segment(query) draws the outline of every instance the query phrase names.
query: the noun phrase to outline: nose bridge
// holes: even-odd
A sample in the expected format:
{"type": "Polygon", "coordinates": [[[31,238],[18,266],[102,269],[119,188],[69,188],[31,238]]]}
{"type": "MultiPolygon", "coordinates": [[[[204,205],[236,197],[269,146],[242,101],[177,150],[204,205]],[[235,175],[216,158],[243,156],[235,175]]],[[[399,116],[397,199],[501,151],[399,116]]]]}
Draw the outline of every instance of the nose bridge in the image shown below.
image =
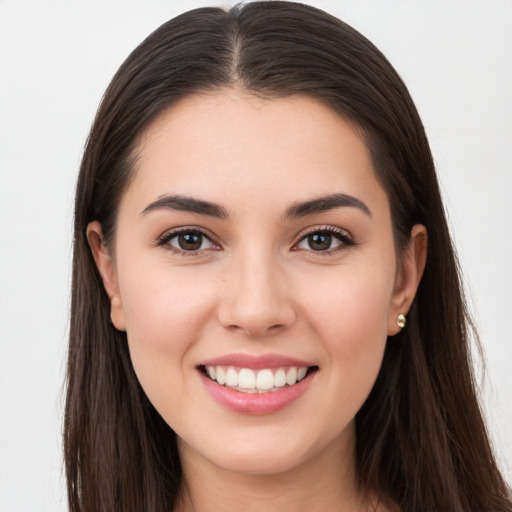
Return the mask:
{"type": "Polygon", "coordinates": [[[228,276],[221,313],[221,322],[225,327],[241,329],[251,336],[261,336],[293,322],[295,315],[292,303],[287,293],[286,278],[278,257],[272,249],[261,244],[254,244],[238,251],[233,254],[228,276]]]}

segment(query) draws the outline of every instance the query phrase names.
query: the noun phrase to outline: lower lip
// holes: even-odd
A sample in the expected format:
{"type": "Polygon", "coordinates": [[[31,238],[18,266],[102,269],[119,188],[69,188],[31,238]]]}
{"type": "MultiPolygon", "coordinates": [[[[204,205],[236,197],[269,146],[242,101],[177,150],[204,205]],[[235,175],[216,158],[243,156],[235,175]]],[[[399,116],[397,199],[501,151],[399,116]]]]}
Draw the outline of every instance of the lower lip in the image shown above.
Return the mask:
{"type": "Polygon", "coordinates": [[[201,373],[202,380],[207,390],[216,401],[221,405],[235,412],[249,414],[270,414],[282,410],[291,404],[304,394],[311,382],[315,372],[311,372],[303,379],[294,385],[284,387],[278,391],[262,393],[247,393],[234,390],[221,385],[201,373]]]}

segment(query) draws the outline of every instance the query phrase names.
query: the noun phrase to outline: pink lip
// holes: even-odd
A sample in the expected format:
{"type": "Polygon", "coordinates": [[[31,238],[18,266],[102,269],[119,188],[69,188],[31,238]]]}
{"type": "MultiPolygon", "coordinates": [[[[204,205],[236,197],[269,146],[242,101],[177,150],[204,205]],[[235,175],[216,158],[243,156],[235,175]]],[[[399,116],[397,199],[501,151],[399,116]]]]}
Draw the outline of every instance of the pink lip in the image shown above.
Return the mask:
{"type": "Polygon", "coordinates": [[[315,365],[312,363],[278,354],[271,353],[258,356],[240,353],[238,354],[234,353],[214,358],[202,362],[197,366],[231,366],[244,368],[257,369],[288,367],[294,366],[297,367],[309,367],[315,365]]]}
{"type": "Polygon", "coordinates": [[[303,380],[292,386],[282,388],[276,392],[258,393],[247,393],[238,391],[225,387],[210,379],[202,373],[201,377],[204,385],[213,398],[221,405],[232,411],[239,413],[259,415],[274,413],[287,407],[304,394],[314,378],[315,372],[306,376],[303,380]]]}
{"type": "Polygon", "coordinates": [[[277,354],[266,354],[262,356],[254,356],[246,354],[229,354],[204,361],[198,366],[200,377],[206,389],[215,400],[222,406],[232,411],[239,413],[259,415],[274,413],[287,407],[302,396],[314,379],[316,372],[311,372],[303,379],[292,386],[285,386],[277,391],[262,393],[248,393],[235,390],[221,385],[207,377],[200,368],[204,366],[229,366],[256,369],[290,367],[310,367],[315,365],[304,361],[277,354]]]}

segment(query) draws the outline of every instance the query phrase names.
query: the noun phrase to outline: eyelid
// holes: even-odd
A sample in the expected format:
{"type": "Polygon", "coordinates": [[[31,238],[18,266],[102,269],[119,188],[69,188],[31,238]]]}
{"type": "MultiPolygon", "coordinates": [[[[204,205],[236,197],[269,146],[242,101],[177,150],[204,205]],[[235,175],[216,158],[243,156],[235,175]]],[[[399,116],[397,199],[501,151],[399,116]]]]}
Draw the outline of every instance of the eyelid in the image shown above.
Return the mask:
{"type": "Polygon", "coordinates": [[[298,244],[311,234],[320,233],[326,233],[337,236],[341,241],[342,243],[334,248],[323,251],[312,251],[314,250],[307,251],[319,256],[332,254],[345,248],[357,245],[357,243],[352,236],[347,230],[330,225],[320,225],[309,227],[298,236],[292,247],[293,251],[306,250],[297,248],[298,244]]]}
{"type": "MultiPolygon", "coordinates": [[[[201,227],[200,226],[182,226],[168,230],[158,237],[156,241],[156,246],[164,248],[176,254],[184,256],[199,256],[207,251],[216,250],[222,247],[218,241],[216,236],[209,231],[201,227]],[[183,232],[194,232],[199,233],[219,248],[213,248],[191,251],[184,251],[172,246],[168,243],[171,239],[183,232]]],[[[347,230],[330,225],[319,225],[310,227],[300,233],[293,244],[292,249],[294,251],[305,250],[297,248],[298,244],[311,234],[318,233],[326,233],[337,236],[341,243],[334,248],[323,251],[307,251],[319,255],[328,255],[338,251],[344,248],[357,245],[351,234],[347,230]]]]}
{"type": "Polygon", "coordinates": [[[168,242],[173,238],[181,233],[187,233],[194,232],[199,233],[219,248],[221,247],[215,236],[207,230],[198,226],[181,226],[166,231],[156,239],[156,246],[161,247],[175,254],[183,256],[198,256],[212,250],[218,250],[217,248],[213,248],[190,251],[181,250],[175,247],[171,246],[168,242]]]}

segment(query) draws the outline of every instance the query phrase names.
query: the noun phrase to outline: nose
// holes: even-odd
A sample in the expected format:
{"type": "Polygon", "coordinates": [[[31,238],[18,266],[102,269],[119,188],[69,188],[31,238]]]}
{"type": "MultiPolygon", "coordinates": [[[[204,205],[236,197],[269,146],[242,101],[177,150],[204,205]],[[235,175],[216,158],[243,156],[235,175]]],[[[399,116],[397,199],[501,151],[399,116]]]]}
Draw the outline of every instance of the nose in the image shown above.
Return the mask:
{"type": "Polygon", "coordinates": [[[218,314],[220,322],[225,328],[242,332],[251,337],[263,337],[282,330],[294,323],[296,317],[291,290],[284,271],[271,255],[252,254],[235,258],[230,266],[223,290],[223,296],[219,306],[218,314]]]}

